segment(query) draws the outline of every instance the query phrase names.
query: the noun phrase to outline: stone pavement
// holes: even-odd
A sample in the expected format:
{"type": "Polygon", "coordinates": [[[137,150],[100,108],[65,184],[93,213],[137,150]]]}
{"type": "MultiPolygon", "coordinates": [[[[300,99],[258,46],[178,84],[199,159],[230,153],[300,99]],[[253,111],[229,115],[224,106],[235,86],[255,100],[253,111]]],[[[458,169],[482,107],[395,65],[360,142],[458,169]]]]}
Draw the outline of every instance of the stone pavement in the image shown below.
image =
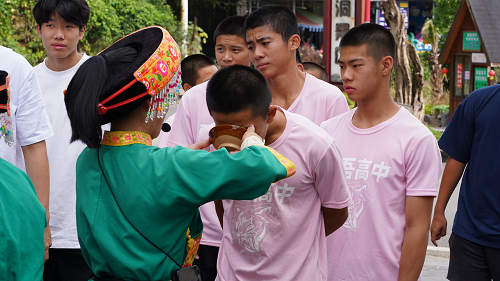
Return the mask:
{"type": "Polygon", "coordinates": [[[449,258],[439,257],[427,255],[424,264],[422,272],[422,281],[446,281],[447,272],[448,268],[449,258]]]}

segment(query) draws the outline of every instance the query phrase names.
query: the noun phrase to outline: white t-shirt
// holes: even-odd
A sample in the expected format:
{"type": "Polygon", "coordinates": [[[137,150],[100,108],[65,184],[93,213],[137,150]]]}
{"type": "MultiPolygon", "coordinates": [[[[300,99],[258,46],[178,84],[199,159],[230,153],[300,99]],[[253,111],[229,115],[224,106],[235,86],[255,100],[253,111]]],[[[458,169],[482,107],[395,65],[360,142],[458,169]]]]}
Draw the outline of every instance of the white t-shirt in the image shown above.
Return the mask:
{"type": "Polygon", "coordinates": [[[349,217],[343,226],[327,238],[328,260],[328,279],[333,281],[354,280],[358,281],[379,280],[397,280],[406,221],[405,216],[406,196],[436,196],[438,183],[442,168],[440,152],[435,138],[426,127],[405,109],[401,108],[395,116],[369,129],[358,129],[351,122],[356,109],[322,123],[321,127],[334,137],[343,156],[343,161],[346,178],[352,197],[349,203],[349,217]]]}
{"type": "Polygon", "coordinates": [[[218,276],[216,280],[224,281],[241,280],[327,280],[326,241],[323,216],[321,207],[340,209],[347,207],[350,196],[345,179],[342,164],[342,157],[333,138],[308,119],[300,115],[288,112],[283,110],[287,121],[285,129],[281,136],[270,146],[295,164],[297,171],[295,175],[272,184],[266,194],[256,199],[247,201],[223,200],[224,209],[223,234],[217,265],[218,276]]]}
{"type": "Polygon", "coordinates": [[[25,172],[25,165],[24,158],[21,147],[33,144],[44,140],[53,135],[53,133],[47,113],[45,109],[37,79],[34,74],[32,66],[28,63],[24,57],[5,47],[0,46],[0,69],[9,73],[10,77],[10,105],[12,125],[14,129],[15,143],[13,146],[9,146],[5,143],[4,138],[0,139],[0,157],[21,169],[25,172]]]}
{"type": "Polygon", "coordinates": [[[81,152],[86,146],[83,142],[78,141],[71,143],[70,142],[72,132],[64,101],[64,92],[78,69],[89,57],[84,54],[78,63],[70,69],[63,71],[52,71],[46,67],[46,60],[35,67],[34,72],[38,79],[47,112],[54,131],[54,135],[46,140],[47,150],[50,168],[50,225],[52,236],[52,248],[80,248],[77,235],[76,224],[76,161],[81,152]]]}

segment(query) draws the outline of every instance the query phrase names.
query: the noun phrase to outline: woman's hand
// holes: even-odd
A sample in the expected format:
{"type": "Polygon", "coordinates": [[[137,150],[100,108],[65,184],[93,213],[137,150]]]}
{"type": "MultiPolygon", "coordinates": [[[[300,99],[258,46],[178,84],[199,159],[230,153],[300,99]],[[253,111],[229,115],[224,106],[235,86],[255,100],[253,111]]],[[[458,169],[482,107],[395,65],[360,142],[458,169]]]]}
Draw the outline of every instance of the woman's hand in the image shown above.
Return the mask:
{"type": "Polygon", "coordinates": [[[242,138],[243,141],[248,138],[252,136],[256,136],[257,137],[261,140],[263,141],[261,137],[257,134],[255,132],[255,128],[253,124],[251,125],[250,125],[245,133],[242,138]]]}
{"type": "Polygon", "coordinates": [[[211,145],[211,144],[209,139],[205,139],[207,140],[197,143],[187,146],[187,148],[189,148],[193,150],[200,150],[206,148],[211,145]]]}

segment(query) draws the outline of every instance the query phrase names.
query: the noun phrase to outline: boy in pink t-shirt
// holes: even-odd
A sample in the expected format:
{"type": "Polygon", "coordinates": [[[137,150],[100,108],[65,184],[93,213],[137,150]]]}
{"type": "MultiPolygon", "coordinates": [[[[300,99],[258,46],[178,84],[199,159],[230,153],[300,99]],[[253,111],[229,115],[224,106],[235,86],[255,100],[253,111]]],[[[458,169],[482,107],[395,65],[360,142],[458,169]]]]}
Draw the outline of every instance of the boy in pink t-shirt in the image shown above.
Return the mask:
{"type": "Polygon", "coordinates": [[[357,107],[349,112],[322,123],[321,127],[334,137],[343,156],[344,170],[352,197],[349,204],[349,217],[343,227],[327,238],[329,280],[353,280],[357,281],[370,280],[419,280],[425,257],[433,200],[437,193],[437,187],[442,168],[440,153],[435,138],[425,126],[405,109],[397,105],[393,100],[389,91],[390,80],[396,43],[391,33],[385,28],[375,24],[363,24],[353,28],[347,32],[340,42],[341,51],[339,61],[345,91],[350,99],[357,102],[357,107]]]}
{"type": "Polygon", "coordinates": [[[318,125],[325,121],[349,110],[347,102],[343,94],[337,87],[299,70],[297,66],[296,51],[300,44],[300,38],[297,20],[294,13],[286,7],[278,5],[267,5],[261,7],[250,14],[245,21],[246,39],[251,60],[256,69],[266,78],[272,94],[272,104],[279,106],[287,111],[303,115],[318,125]]]}
{"type": "MultiPolygon", "coordinates": [[[[177,145],[186,146],[196,143],[200,129],[214,122],[208,111],[206,104],[206,90],[207,82],[204,82],[189,89],[184,95],[177,109],[173,123],[169,123],[172,128],[168,135],[163,135],[160,141],[160,147],[168,146],[173,147],[177,145]]],[[[250,63],[248,52],[245,42],[245,33],[243,27],[245,17],[239,16],[235,16],[224,19],[218,26],[214,33],[214,37],[217,62],[220,67],[226,67],[235,64],[249,65],[250,63]]],[[[220,242],[222,238],[222,230],[215,209],[214,202],[210,202],[200,207],[200,213],[204,226],[203,233],[198,253],[199,259],[196,259],[194,263],[200,268],[202,280],[207,281],[214,281],[217,274],[216,265],[220,242]]]]}
{"type": "MultiPolygon", "coordinates": [[[[218,275],[217,280],[327,280],[326,251],[326,236],[332,233],[346,221],[349,196],[342,167],[341,156],[333,139],[310,120],[300,115],[288,112],[278,106],[270,105],[272,97],[265,79],[258,71],[244,66],[234,66],[218,71],[209,82],[207,88],[207,105],[216,125],[231,124],[246,127],[253,125],[256,133],[265,139],[265,144],[280,152],[296,165],[296,174],[288,180],[282,180],[272,184],[266,194],[254,200],[244,201],[223,200],[223,227],[223,235],[217,265],[218,275]]],[[[222,209],[217,201],[218,212],[222,209]]]]}

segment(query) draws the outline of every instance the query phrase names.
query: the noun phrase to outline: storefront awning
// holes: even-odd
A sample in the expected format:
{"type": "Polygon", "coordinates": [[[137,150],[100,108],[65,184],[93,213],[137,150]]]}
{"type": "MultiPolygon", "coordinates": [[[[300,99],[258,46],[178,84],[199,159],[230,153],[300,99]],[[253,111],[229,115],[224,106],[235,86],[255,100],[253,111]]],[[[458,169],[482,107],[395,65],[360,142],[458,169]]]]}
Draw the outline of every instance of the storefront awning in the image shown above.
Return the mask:
{"type": "Polygon", "coordinates": [[[303,29],[307,29],[312,32],[322,32],[323,30],[323,17],[313,13],[304,10],[298,9],[297,9],[295,13],[298,21],[298,25],[300,29],[305,30],[303,29]]]}

